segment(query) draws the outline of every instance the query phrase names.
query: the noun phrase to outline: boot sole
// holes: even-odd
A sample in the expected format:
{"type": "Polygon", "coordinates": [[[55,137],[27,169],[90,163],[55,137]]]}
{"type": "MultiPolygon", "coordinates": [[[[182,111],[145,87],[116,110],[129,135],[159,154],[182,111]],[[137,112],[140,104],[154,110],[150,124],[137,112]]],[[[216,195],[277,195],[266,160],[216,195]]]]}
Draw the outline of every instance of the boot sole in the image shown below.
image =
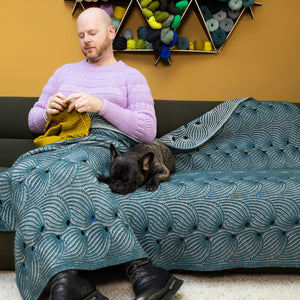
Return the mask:
{"type": "Polygon", "coordinates": [[[177,292],[182,285],[184,281],[176,278],[177,277],[171,276],[164,287],[160,290],[149,290],[135,298],[134,300],[168,300],[172,298],[177,292]]]}
{"type": "Polygon", "coordinates": [[[85,300],[108,300],[110,299],[106,297],[97,290],[94,291],[90,294],[84,298],[82,299],[85,300]]]}

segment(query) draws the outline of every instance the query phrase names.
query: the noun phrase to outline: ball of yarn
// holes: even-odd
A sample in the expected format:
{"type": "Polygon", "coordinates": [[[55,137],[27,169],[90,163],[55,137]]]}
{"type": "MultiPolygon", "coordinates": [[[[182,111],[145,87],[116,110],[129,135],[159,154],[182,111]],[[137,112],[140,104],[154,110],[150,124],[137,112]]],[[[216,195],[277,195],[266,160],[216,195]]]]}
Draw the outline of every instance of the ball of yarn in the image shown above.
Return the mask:
{"type": "Polygon", "coordinates": [[[163,43],[167,45],[172,42],[174,36],[174,32],[168,28],[162,28],[161,31],[160,38],[162,42],[163,43]]]}
{"type": "Polygon", "coordinates": [[[169,16],[163,23],[162,21],[162,26],[163,28],[167,27],[171,27],[171,25],[174,19],[174,15],[169,14],[169,16]]]}
{"type": "Polygon", "coordinates": [[[154,29],[160,29],[162,28],[162,24],[156,21],[154,16],[151,16],[148,21],[150,27],[154,29]]]}
{"type": "Polygon", "coordinates": [[[188,5],[188,1],[186,0],[180,0],[182,1],[178,1],[175,5],[177,8],[179,12],[179,14],[182,14],[184,12],[188,5]]]}
{"type": "Polygon", "coordinates": [[[160,53],[162,48],[162,44],[163,45],[159,39],[155,40],[152,44],[153,46],[153,50],[158,53],[160,53]]]}
{"type": "Polygon", "coordinates": [[[167,46],[170,48],[174,47],[177,43],[178,41],[178,36],[176,32],[174,30],[173,35],[173,39],[167,46]]]}
{"type": "Polygon", "coordinates": [[[137,29],[137,33],[138,39],[146,40],[148,32],[148,27],[146,26],[142,26],[137,29]]]}
{"type": "Polygon", "coordinates": [[[177,15],[179,14],[179,12],[178,8],[177,8],[174,0],[171,0],[168,6],[168,10],[170,14],[177,15]]]}
{"type": "Polygon", "coordinates": [[[148,32],[147,35],[146,40],[152,43],[157,40],[160,40],[160,30],[156,30],[151,28],[148,28],[148,32]]]}
{"type": "Polygon", "coordinates": [[[190,42],[189,49],[190,50],[194,50],[195,49],[194,46],[194,42],[190,42]]]}
{"type": "Polygon", "coordinates": [[[215,30],[217,31],[212,32],[211,36],[214,43],[216,47],[221,47],[224,43],[226,40],[227,35],[223,30],[219,29],[215,30]]]}
{"type": "Polygon", "coordinates": [[[127,10],[123,7],[119,6],[115,6],[114,11],[113,17],[119,20],[121,20],[123,17],[126,11],[127,10]]]}
{"type": "Polygon", "coordinates": [[[146,40],[145,42],[146,44],[146,49],[153,49],[153,47],[152,43],[146,40]]]}
{"type": "Polygon", "coordinates": [[[205,21],[206,21],[212,18],[212,15],[209,9],[206,5],[202,5],[200,8],[205,21]]]}
{"type": "Polygon", "coordinates": [[[207,51],[212,51],[212,43],[209,41],[205,41],[204,44],[204,49],[202,50],[207,51]]]}
{"type": "Polygon", "coordinates": [[[171,25],[171,28],[174,29],[178,28],[179,24],[180,26],[181,20],[181,16],[179,15],[175,15],[173,21],[171,25]]]}
{"type": "Polygon", "coordinates": [[[160,5],[159,1],[155,0],[157,1],[153,1],[147,8],[153,12],[157,10],[158,9],[160,5]]]}
{"type": "Polygon", "coordinates": [[[136,43],[133,39],[129,39],[128,41],[127,39],[127,49],[130,49],[131,50],[136,48],[136,43]]]}
{"type": "Polygon", "coordinates": [[[113,8],[112,4],[108,3],[103,4],[99,5],[99,8],[103,9],[110,17],[112,17],[114,12],[114,8],[113,8]]]}
{"type": "Polygon", "coordinates": [[[140,3],[140,4],[142,8],[146,8],[152,1],[153,0],[141,0],[140,3]]]}
{"type": "Polygon", "coordinates": [[[138,49],[145,49],[146,47],[146,42],[144,40],[140,39],[138,39],[135,44],[135,48],[138,49]]]}
{"type": "Polygon", "coordinates": [[[237,10],[232,10],[228,11],[227,16],[228,14],[228,17],[234,20],[238,18],[241,12],[241,9],[237,10]]]}
{"type": "Polygon", "coordinates": [[[190,41],[185,37],[179,37],[178,40],[177,44],[177,48],[180,50],[188,50],[190,45],[190,41]]]}
{"type": "Polygon", "coordinates": [[[241,9],[241,8],[243,4],[242,0],[229,0],[228,5],[231,10],[237,10],[241,9]]]}
{"type": "Polygon", "coordinates": [[[163,11],[167,11],[168,7],[169,0],[160,0],[160,10],[163,11]]]}
{"type": "Polygon", "coordinates": [[[209,0],[211,1],[207,1],[206,4],[211,13],[214,14],[218,12],[218,10],[219,12],[221,8],[221,4],[217,1],[215,1],[209,0]]]}
{"type": "Polygon", "coordinates": [[[111,17],[112,25],[114,26],[115,30],[116,32],[120,24],[121,20],[117,19],[113,17],[111,17]]]}
{"type": "Polygon", "coordinates": [[[126,40],[131,39],[133,38],[133,34],[131,30],[132,29],[127,28],[129,29],[125,29],[121,35],[121,36],[125,38],[126,40]]]}
{"type": "Polygon", "coordinates": [[[123,37],[119,36],[115,37],[115,38],[113,42],[113,49],[118,50],[123,50],[127,48],[127,39],[123,37]]]}
{"type": "Polygon", "coordinates": [[[167,12],[156,11],[154,14],[156,21],[161,23],[167,20],[169,16],[169,13],[167,12]]]}
{"type": "Polygon", "coordinates": [[[226,12],[225,12],[221,10],[219,12],[213,15],[213,18],[220,22],[220,21],[224,20],[227,16],[226,12]]]}
{"type": "Polygon", "coordinates": [[[206,21],[206,23],[207,27],[210,32],[213,32],[219,28],[219,23],[216,19],[212,18],[206,21]]]}
{"type": "Polygon", "coordinates": [[[253,5],[255,0],[242,0],[244,8],[245,7],[249,7],[253,5]]]}
{"type": "Polygon", "coordinates": [[[222,2],[220,6],[220,9],[225,12],[228,12],[230,9],[228,5],[228,0],[226,2],[222,2]]]}
{"type": "Polygon", "coordinates": [[[169,59],[171,55],[171,53],[169,49],[166,45],[163,45],[160,53],[160,57],[164,59],[169,59]]]}
{"type": "Polygon", "coordinates": [[[204,49],[204,41],[200,40],[195,40],[194,43],[194,49],[197,50],[203,51],[204,49]]]}
{"type": "Polygon", "coordinates": [[[229,33],[233,27],[234,25],[234,21],[230,18],[226,18],[220,22],[220,29],[226,32],[227,33],[229,33]]]}
{"type": "Polygon", "coordinates": [[[147,8],[143,8],[142,10],[142,14],[148,19],[152,16],[153,16],[153,12],[147,8]]]}

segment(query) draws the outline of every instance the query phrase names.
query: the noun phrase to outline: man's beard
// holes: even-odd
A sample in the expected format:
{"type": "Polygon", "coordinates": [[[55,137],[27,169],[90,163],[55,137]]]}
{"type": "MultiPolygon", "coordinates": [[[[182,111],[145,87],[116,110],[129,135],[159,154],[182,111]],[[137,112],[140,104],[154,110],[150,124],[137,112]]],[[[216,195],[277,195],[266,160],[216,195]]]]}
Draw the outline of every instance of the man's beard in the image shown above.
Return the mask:
{"type": "Polygon", "coordinates": [[[89,52],[83,49],[82,50],[83,54],[87,57],[89,61],[94,62],[99,60],[107,50],[110,46],[111,45],[111,41],[107,38],[105,41],[105,43],[99,48],[94,48],[94,51],[91,53],[87,53],[89,52]]]}

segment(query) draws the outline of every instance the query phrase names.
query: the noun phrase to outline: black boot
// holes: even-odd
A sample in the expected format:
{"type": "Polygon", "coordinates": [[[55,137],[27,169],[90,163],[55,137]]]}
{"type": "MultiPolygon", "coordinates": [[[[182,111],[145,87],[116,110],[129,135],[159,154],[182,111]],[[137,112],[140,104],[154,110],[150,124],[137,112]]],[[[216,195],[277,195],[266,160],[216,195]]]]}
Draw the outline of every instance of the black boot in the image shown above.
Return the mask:
{"type": "Polygon", "coordinates": [[[51,285],[50,296],[50,300],[108,300],[108,298],[103,295],[97,290],[95,285],[91,282],[85,278],[79,275],[78,271],[74,270],[68,270],[59,273],[53,277],[51,285]]]}
{"type": "Polygon", "coordinates": [[[136,260],[130,263],[127,268],[127,273],[131,281],[133,288],[134,292],[136,296],[135,300],[164,300],[171,299],[176,293],[183,283],[183,281],[178,279],[164,269],[153,266],[150,260],[146,258],[142,259],[136,260]]]}

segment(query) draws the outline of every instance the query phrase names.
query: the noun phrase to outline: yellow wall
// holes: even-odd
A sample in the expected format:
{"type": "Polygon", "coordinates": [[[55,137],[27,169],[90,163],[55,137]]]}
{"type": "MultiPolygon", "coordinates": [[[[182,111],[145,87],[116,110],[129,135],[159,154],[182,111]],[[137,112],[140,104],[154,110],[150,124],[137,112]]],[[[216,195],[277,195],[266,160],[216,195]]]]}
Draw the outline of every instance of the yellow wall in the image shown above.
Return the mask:
{"type": "MultiPolygon", "coordinates": [[[[152,54],[130,54],[118,53],[117,58],[138,69],[146,76],[153,93],[153,97],[158,99],[193,100],[226,100],[236,97],[252,96],[258,99],[271,100],[286,100],[294,102],[300,102],[300,31],[300,0],[294,0],[284,1],[280,0],[260,0],[263,6],[254,8],[254,21],[249,14],[245,14],[219,55],[195,54],[184,55],[176,53],[171,55],[172,67],[161,62],[155,67],[156,56],[152,54]]],[[[0,10],[1,33],[0,64],[0,96],[39,96],[43,87],[54,70],[63,64],[83,59],[76,34],[75,18],[71,14],[74,2],[65,2],[61,0],[18,0],[14,1],[6,1],[0,10]]],[[[200,31],[199,22],[192,11],[189,20],[182,23],[180,34],[194,39],[200,31]]]]}

